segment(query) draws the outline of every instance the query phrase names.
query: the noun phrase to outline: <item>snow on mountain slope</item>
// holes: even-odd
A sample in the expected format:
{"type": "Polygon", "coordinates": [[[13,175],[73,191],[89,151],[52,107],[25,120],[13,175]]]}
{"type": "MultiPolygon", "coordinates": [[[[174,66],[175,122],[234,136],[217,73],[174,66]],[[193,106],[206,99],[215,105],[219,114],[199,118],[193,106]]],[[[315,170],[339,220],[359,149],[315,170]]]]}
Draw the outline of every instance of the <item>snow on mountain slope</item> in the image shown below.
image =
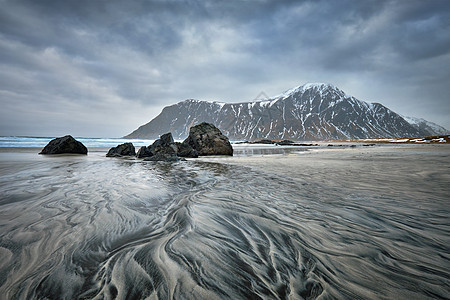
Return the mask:
{"type": "Polygon", "coordinates": [[[428,132],[428,136],[449,134],[450,131],[443,127],[435,123],[428,121],[424,119],[420,118],[405,116],[401,116],[409,123],[418,129],[423,131],[427,131],[428,132]]]}
{"type": "Polygon", "coordinates": [[[226,135],[233,140],[254,140],[266,138],[271,139],[314,140],[339,139],[366,138],[407,137],[421,136],[427,131],[412,125],[399,115],[378,103],[370,104],[348,95],[338,88],[330,84],[318,83],[309,83],[289,90],[271,99],[251,102],[235,103],[229,103],[211,102],[189,99],[164,108],[160,114],[148,123],[140,127],[126,137],[131,138],[156,138],[167,132],[172,132],[175,139],[182,139],[186,137],[191,126],[204,121],[215,124],[226,135]]]}

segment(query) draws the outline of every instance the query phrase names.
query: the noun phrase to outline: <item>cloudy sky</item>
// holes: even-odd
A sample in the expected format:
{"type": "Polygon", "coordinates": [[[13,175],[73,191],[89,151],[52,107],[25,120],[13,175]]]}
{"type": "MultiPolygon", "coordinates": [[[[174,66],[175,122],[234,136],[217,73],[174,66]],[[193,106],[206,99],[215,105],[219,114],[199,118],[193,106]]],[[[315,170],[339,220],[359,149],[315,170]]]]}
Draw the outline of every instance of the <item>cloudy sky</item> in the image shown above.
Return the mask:
{"type": "Polygon", "coordinates": [[[367,0],[292,1],[270,0],[193,1],[158,0],[136,1],[83,0],[45,1],[0,0],[0,135],[60,136],[66,134],[88,137],[121,137],[155,117],[163,107],[190,98],[228,102],[252,101],[262,91],[271,96],[307,82],[329,82],[361,100],[381,103],[398,113],[424,118],[450,129],[450,1],[424,0],[373,1],[367,0]]]}

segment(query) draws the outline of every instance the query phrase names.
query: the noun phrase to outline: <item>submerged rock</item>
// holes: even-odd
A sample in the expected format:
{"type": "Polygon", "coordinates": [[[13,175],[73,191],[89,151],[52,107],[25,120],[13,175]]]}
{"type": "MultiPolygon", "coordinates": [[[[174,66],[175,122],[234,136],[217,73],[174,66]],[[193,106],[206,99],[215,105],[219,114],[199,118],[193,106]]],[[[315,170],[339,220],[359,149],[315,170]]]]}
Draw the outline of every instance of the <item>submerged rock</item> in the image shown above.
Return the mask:
{"type": "Polygon", "coordinates": [[[131,143],[124,143],[110,149],[106,155],[108,157],[115,157],[130,156],[134,156],[135,154],[135,148],[133,144],[131,143]]]}
{"type": "Polygon", "coordinates": [[[197,151],[199,156],[216,155],[233,155],[233,149],[227,137],[223,135],[221,131],[213,125],[205,122],[197,125],[190,128],[189,135],[183,143],[188,145],[197,151]]]}
{"type": "Polygon", "coordinates": [[[74,154],[82,154],[86,155],[88,152],[87,148],[80,142],[75,139],[70,135],[66,135],[66,136],[54,139],[49,142],[43,149],[39,154],[61,154],[65,153],[74,154]]]}

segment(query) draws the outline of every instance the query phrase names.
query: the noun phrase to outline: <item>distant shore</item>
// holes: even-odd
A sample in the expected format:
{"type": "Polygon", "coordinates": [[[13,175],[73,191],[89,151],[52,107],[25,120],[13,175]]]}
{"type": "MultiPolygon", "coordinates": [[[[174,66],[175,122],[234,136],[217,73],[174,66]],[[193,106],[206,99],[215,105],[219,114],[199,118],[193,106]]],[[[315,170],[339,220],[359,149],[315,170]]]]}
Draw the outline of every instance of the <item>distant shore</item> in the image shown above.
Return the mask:
{"type": "Polygon", "coordinates": [[[408,138],[378,138],[374,139],[370,138],[364,139],[332,140],[314,141],[303,141],[281,140],[275,140],[265,139],[253,141],[249,141],[237,142],[234,144],[274,144],[279,145],[302,146],[310,146],[327,144],[344,143],[371,143],[388,144],[392,143],[397,144],[422,144],[445,143],[450,143],[450,135],[437,135],[435,136],[431,136],[408,138]]]}

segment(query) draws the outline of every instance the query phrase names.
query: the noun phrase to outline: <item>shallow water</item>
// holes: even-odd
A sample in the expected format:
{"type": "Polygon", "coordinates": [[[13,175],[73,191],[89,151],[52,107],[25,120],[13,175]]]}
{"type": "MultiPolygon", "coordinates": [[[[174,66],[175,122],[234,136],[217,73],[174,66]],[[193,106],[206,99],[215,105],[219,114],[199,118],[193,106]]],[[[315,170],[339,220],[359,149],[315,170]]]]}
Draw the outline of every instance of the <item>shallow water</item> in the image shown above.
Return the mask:
{"type": "Polygon", "coordinates": [[[289,154],[246,156],[224,158],[210,157],[175,163],[147,162],[131,159],[105,158],[103,152],[92,152],[87,156],[39,156],[34,153],[0,153],[0,298],[9,299],[250,299],[446,299],[450,293],[450,187],[450,148],[446,146],[421,145],[293,152],[289,154]]]}

